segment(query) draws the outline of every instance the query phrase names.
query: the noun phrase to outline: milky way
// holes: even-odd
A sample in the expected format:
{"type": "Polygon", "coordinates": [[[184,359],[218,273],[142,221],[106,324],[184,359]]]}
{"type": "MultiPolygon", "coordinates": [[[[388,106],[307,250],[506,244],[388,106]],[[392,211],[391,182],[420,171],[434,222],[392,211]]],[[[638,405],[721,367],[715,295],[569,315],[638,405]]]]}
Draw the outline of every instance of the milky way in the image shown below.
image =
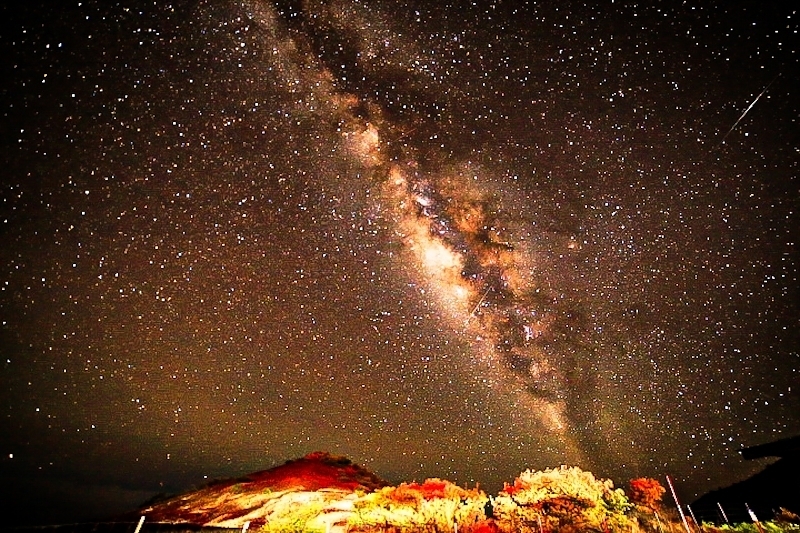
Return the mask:
{"type": "Polygon", "coordinates": [[[572,463],[622,483],[634,477],[672,474],[684,499],[747,476],[764,466],[740,459],[738,449],[800,433],[797,360],[798,66],[798,14],[755,4],[729,8],[524,3],[265,2],[248,1],[2,6],[3,80],[0,326],[3,382],[0,447],[2,475],[18,488],[8,520],[62,522],[129,509],[158,492],[179,491],[208,480],[262,469],[318,449],[346,455],[391,481],[441,477],[494,490],[523,470],[572,463]],[[36,498],[50,502],[46,516],[25,511],[36,498]]]}

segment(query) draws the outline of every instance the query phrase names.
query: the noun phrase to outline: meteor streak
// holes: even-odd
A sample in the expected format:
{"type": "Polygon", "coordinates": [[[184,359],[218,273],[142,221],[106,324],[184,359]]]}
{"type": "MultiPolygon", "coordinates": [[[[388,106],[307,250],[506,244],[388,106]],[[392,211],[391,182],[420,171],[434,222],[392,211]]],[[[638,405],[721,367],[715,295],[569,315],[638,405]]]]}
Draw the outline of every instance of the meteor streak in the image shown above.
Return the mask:
{"type": "Polygon", "coordinates": [[[741,121],[748,113],[754,106],[757,102],[765,93],[768,89],[780,75],[779,72],[761,92],[750,104],[724,136],[717,146],[722,145],[730,134],[738,125],[741,121]]]}
{"type": "Polygon", "coordinates": [[[492,288],[491,286],[486,289],[486,290],[467,318],[466,323],[470,322],[469,321],[475,314],[479,308],[485,300],[489,292],[492,288]]]}

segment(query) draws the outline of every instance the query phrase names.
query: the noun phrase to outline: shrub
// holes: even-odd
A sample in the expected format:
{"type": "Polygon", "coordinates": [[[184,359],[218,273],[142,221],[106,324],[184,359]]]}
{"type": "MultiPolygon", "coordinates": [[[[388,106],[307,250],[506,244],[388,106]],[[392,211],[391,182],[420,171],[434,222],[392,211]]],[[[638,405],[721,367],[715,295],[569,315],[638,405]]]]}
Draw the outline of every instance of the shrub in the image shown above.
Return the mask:
{"type": "Polygon", "coordinates": [[[484,509],[488,499],[484,493],[477,489],[470,490],[461,488],[449,482],[433,478],[421,483],[403,483],[396,487],[385,487],[366,495],[355,503],[355,512],[349,523],[351,530],[364,531],[379,527],[383,529],[391,528],[401,531],[428,530],[437,531],[453,531],[453,524],[458,524],[459,531],[473,531],[477,525],[486,519],[484,509]]]}
{"type": "Polygon", "coordinates": [[[494,511],[500,526],[504,531],[527,532],[578,530],[608,531],[613,530],[629,530],[636,525],[627,515],[632,506],[621,489],[614,489],[611,480],[597,480],[593,474],[576,467],[562,467],[538,472],[525,471],[515,480],[513,485],[507,485],[494,501],[494,511]]]}
{"type": "Polygon", "coordinates": [[[660,508],[661,500],[666,490],[657,480],[650,478],[638,478],[630,481],[630,488],[628,494],[632,503],[651,512],[655,512],[660,508]]]}
{"type": "Polygon", "coordinates": [[[770,521],[765,522],[759,522],[759,524],[751,523],[742,523],[731,525],[727,524],[719,526],[708,524],[703,524],[702,529],[703,533],[796,533],[800,532],[800,525],[782,522],[770,521]]]}

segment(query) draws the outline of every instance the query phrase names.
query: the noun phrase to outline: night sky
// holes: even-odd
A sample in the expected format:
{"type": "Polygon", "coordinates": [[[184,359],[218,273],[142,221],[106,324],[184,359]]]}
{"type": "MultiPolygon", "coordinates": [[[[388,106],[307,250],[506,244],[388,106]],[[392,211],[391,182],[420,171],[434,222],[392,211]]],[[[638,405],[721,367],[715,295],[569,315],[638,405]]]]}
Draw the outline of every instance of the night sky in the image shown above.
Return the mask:
{"type": "Polygon", "coordinates": [[[158,492],[179,492],[217,478],[265,469],[318,449],[345,455],[392,482],[438,477],[494,492],[525,469],[574,464],[623,485],[632,477],[672,475],[685,500],[747,477],[769,462],[741,460],[738,449],[800,434],[798,215],[800,195],[800,14],[771,2],[554,2],[226,1],[16,2],[1,7],[0,160],[0,469],[5,523],[64,523],[129,510],[158,492]]]}

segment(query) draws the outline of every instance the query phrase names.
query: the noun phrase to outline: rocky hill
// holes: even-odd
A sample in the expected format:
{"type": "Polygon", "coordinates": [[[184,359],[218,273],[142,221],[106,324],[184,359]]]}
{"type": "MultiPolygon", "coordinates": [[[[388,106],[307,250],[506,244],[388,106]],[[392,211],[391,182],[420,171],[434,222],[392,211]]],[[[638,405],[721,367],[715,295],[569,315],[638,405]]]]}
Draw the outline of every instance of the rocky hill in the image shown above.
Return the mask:
{"type": "Polygon", "coordinates": [[[149,505],[139,510],[138,514],[146,516],[148,522],[156,522],[237,528],[241,528],[248,521],[252,528],[266,523],[277,524],[286,519],[296,520],[298,509],[304,509],[309,524],[334,531],[338,528],[342,528],[353,511],[353,506],[360,493],[371,492],[388,484],[371,472],[353,463],[349,459],[324,452],[314,452],[302,458],[290,461],[271,469],[250,474],[241,478],[214,482],[203,488],[149,505]]]}

